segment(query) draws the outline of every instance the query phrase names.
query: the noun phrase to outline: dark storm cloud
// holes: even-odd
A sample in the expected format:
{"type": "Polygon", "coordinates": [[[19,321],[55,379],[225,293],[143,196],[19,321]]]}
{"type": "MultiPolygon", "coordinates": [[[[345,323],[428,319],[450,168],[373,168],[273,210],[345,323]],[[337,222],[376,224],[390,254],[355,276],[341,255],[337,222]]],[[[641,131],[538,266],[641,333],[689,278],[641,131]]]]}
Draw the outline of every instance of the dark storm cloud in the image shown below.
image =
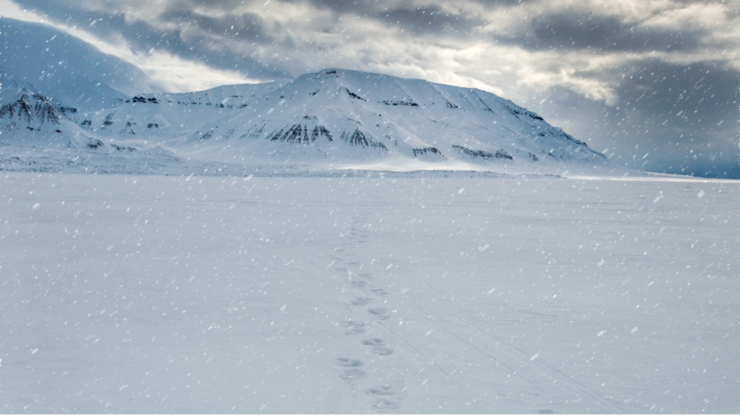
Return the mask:
{"type": "MultiPolygon", "coordinates": [[[[549,97],[555,102],[544,106],[543,114],[563,119],[563,113],[581,121],[569,126],[569,132],[585,140],[597,150],[604,151],[616,163],[659,172],[740,178],[740,129],[738,108],[740,101],[740,71],[725,67],[716,62],[705,62],[688,65],[670,65],[654,59],[631,68],[622,68],[621,73],[632,73],[620,81],[617,91],[621,100],[615,107],[593,102],[566,88],[553,88],[549,97]]],[[[615,76],[621,69],[614,69],[615,76]]]]}
{"type": "MultiPolygon", "coordinates": [[[[70,0],[24,0],[23,4],[50,14],[62,16],[63,20],[86,28],[91,21],[100,20],[99,24],[89,27],[92,32],[105,35],[113,32],[123,32],[141,48],[157,46],[160,38],[164,39],[179,34],[166,23],[190,25],[206,33],[236,40],[265,43],[274,41],[271,33],[281,32],[279,27],[266,27],[263,19],[256,13],[236,14],[229,13],[246,3],[239,0],[224,1],[178,0],[164,1],[165,10],[157,16],[158,25],[142,26],[124,22],[122,9],[113,6],[107,11],[91,11],[80,7],[78,3],[70,0]],[[197,13],[196,9],[218,10],[224,13],[220,18],[197,13]],[[232,26],[238,30],[230,30],[232,26]]],[[[493,36],[497,40],[531,50],[540,50],[556,48],[565,50],[590,48],[602,50],[629,50],[634,51],[667,50],[692,51],[702,46],[702,39],[708,35],[707,29],[701,27],[673,29],[644,28],[625,22],[617,16],[604,16],[581,10],[559,10],[543,13],[533,13],[532,18],[515,33],[506,33],[493,36]]],[[[307,0],[317,9],[328,10],[337,15],[350,15],[377,20],[391,29],[404,29],[408,33],[431,34],[439,33],[448,36],[469,36],[471,32],[485,24],[485,19],[481,16],[446,11],[435,5],[413,6],[413,2],[360,2],[352,0],[307,0]]],[[[519,0],[478,2],[483,9],[496,12],[505,7],[522,4],[519,0]]],[[[178,47],[170,38],[165,46],[178,47]]],[[[306,3],[299,0],[292,0],[295,5],[306,3]]],[[[265,2],[249,1],[245,4],[257,4],[265,2]]]]}
{"type": "Polygon", "coordinates": [[[646,51],[659,50],[683,51],[690,52],[702,47],[702,39],[710,34],[706,28],[697,27],[690,30],[645,27],[625,22],[616,16],[603,16],[586,13],[559,12],[534,17],[524,32],[512,35],[499,35],[498,39],[530,50],[557,49],[565,50],[590,48],[606,51],[646,51]]]}
{"type": "MultiPolygon", "coordinates": [[[[345,0],[308,0],[308,3],[317,8],[322,9],[328,9],[340,14],[363,14],[372,12],[377,10],[378,5],[367,1],[345,0]]],[[[301,0],[291,0],[290,3],[301,3],[301,0]]]]}
{"type": "Polygon", "coordinates": [[[662,123],[667,119],[676,131],[688,130],[706,121],[712,124],[736,115],[737,106],[733,104],[737,102],[740,83],[740,71],[729,68],[724,68],[721,62],[703,62],[690,65],[671,65],[654,59],[647,61],[643,61],[638,69],[633,72],[624,84],[620,93],[625,106],[642,102],[649,109],[648,118],[662,123]],[[682,116],[676,115],[683,112],[682,116]]]}
{"type": "Polygon", "coordinates": [[[125,8],[119,6],[121,2],[111,5],[104,10],[96,9],[91,10],[81,6],[79,2],[67,0],[26,0],[21,3],[27,8],[41,11],[60,20],[68,25],[79,27],[104,39],[114,40],[118,35],[125,38],[134,52],[145,53],[151,50],[165,50],[185,59],[204,62],[215,68],[222,69],[240,69],[265,78],[284,78],[288,73],[282,68],[266,65],[253,58],[215,47],[214,42],[226,40],[251,43],[268,44],[275,42],[271,34],[280,29],[273,27],[266,31],[264,20],[258,15],[253,13],[227,14],[219,19],[196,12],[195,8],[204,7],[210,10],[220,10],[227,13],[235,7],[242,4],[242,1],[191,1],[187,0],[165,1],[163,11],[155,17],[157,24],[141,20],[127,21],[125,17],[125,8]]]}
{"type": "Polygon", "coordinates": [[[114,11],[91,10],[80,7],[78,3],[65,0],[28,0],[21,3],[27,8],[39,11],[54,17],[68,26],[77,27],[90,32],[103,39],[111,39],[120,34],[127,40],[136,51],[145,51],[160,45],[167,48],[176,50],[180,47],[186,49],[176,37],[176,33],[168,31],[163,31],[140,22],[126,22],[124,14],[114,11]]]}
{"type": "Polygon", "coordinates": [[[171,10],[162,14],[160,18],[166,21],[182,25],[195,26],[200,30],[211,35],[231,38],[244,41],[248,40],[250,41],[271,42],[272,38],[268,31],[264,30],[264,21],[259,15],[251,13],[236,15],[228,15],[221,18],[216,18],[204,15],[188,10],[171,10]]]}
{"type": "MultiPolygon", "coordinates": [[[[219,42],[228,41],[237,43],[260,44],[271,44],[277,41],[272,35],[278,28],[273,27],[268,30],[265,22],[259,15],[252,13],[244,13],[216,18],[190,10],[182,1],[174,4],[158,16],[158,20],[167,24],[156,26],[140,21],[115,26],[130,42],[134,49],[140,51],[148,51],[152,49],[164,49],[186,59],[207,62],[210,66],[220,69],[237,69],[246,70],[254,74],[261,74],[267,77],[285,77],[288,73],[262,64],[257,60],[218,46],[219,42]]],[[[222,2],[219,7],[225,7],[222,2]]]]}
{"type": "Polygon", "coordinates": [[[625,82],[620,91],[623,102],[621,107],[628,115],[622,119],[626,129],[633,131],[631,140],[650,150],[651,154],[646,158],[653,168],[703,175],[729,176],[724,172],[740,173],[740,151],[738,147],[739,115],[738,107],[740,83],[740,71],[730,68],[724,68],[721,62],[703,62],[690,65],[668,65],[656,60],[642,63],[639,70],[634,72],[629,82],[625,82]]]}
{"type": "Polygon", "coordinates": [[[369,13],[368,16],[374,18],[383,23],[391,27],[398,28],[402,28],[413,33],[442,33],[449,35],[456,33],[460,36],[468,34],[474,28],[484,23],[483,19],[479,17],[445,13],[441,8],[433,6],[410,8],[399,8],[369,13]]]}

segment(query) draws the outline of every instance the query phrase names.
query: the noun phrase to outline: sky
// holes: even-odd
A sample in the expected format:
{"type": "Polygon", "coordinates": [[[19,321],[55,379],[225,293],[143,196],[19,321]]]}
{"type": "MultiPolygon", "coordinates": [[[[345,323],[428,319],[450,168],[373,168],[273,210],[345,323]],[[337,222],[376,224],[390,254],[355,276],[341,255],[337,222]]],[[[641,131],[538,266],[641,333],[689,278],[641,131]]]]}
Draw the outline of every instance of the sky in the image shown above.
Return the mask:
{"type": "Polygon", "coordinates": [[[227,84],[287,79],[329,67],[367,71],[481,89],[494,93],[536,112],[620,165],[653,171],[713,177],[740,178],[740,1],[642,0],[461,0],[445,2],[426,0],[385,0],[355,1],[333,0],[224,0],[0,0],[0,16],[52,25],[140,68],[155,88],[168,91],[196,90],[227,84]]]}

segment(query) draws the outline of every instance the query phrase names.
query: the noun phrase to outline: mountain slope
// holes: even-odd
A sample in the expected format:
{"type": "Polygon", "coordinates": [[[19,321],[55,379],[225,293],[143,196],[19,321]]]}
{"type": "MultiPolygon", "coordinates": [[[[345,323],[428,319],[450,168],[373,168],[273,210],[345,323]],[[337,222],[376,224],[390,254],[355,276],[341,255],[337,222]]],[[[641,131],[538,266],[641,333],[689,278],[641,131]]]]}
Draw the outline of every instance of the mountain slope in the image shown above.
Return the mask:
{"type": "Polygon", "coordinates": [[[17,80],[14,75],[3,72],[0,76],[0,170],[56,172],[60,171],[87,172],[119,172],[138,173],[149,172],[168,173],[174,167],[187,168],[192,166],[183,165],[179,159],[156,144],[122,142],[114,139],[104,138],[79,126],[72,118],[77,114],[77,110],[36,92],[31,84],[17,80]]]}
{"type": "Polygon", "coordinates": [[[280,83],[263,83],[223,86],[203,91],[183,93],[173,93],[141,94],[128,97],[121,103],[113,107],[84,113],[80,112],[72,116],[82,128],[103,138],[132,140],[141,139],[152,141],[161,141],[189,136],[209,121],[238,113],[258,97],[280,86],[280,83]]]}

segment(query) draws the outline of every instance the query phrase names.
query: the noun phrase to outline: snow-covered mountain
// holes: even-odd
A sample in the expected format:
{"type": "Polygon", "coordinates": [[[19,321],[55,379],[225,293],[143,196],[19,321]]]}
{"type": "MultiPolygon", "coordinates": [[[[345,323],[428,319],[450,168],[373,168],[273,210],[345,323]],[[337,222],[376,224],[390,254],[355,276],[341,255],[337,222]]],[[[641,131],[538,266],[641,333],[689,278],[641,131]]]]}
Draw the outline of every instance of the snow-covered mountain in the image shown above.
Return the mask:
{"type": "Polygon", "coordinates": [[[3,145],[20,147],[27,146],[45,148],[70,148],[76,145],[84,145],[88,143],[96,143],[97,140],[88,135],[73,121],[67,116],[67,112],[76,110],[66,107],[52,99],[39,94],[31,84],[19,80],[12,74],[0,72],[0,141],[3,145]]]}
{"type": "Polygon", "coordinates": [[[338,164],[367,163],[426,167],[471,164],[483,167],[510,165],[528,170],[552,164],[573,163],[602,165],[607,158],[558,128],[549,125],[540,116],[496,95],[479,90],[436,84],[422,80],[400,78],[377,74],[336,69],[328,69],[299,77],[293,82],[256,97],[237,113],[228,112],[220,119],[211,121],[195,134],[187,138],[188,150],[212,158],[254,160],[267,158],[276,162],[289,161],[320,164],[327,163],[338,164]]]}
{"type": "Polygon", "coordinates": [[[145,139],[149,141],[161,141],[187,137],[202,129],[205,124],[228,115],[238,114],[252,102],[258,101],[258,97],[280,86],[279,82],[223,86],[204,91],[183,93],[159,94],[141,94],[128,97],[115,107],[102,109],[91,112],[75,114],[73,118],[82,128],[103,138],[127,140],[145,139]]]}
{"type": "MultiPolygon", "coordinates": [[[[337,69],[327,69],[298,77],[295,81],[225,86],[199,92],[172,94],[141,94],[119,99],[116,104],[93,111],[83,112],[50,99],[41,103],[39,94],[26,93],[21,101],[16,97],[3,104],[19,106],[22,101],[38,110],[35,119],[75,125],[59,130],[72,132],[84,142],[83,152],[141,151],[163,155],[170,162],[183,160],[228,166],[301,166],[309,169],[434,170],[471,170],[518,173],[551,173],[614,169],[605,156],[547,122],[537,114],[489,92],[379,74],[337,69]]],[[[17,119],[14,125],[4,121],[5,143],[20,131],[17,119]]],[[[24,125],[24,129],[34,131],[42,125],[24,125]]]]}
{"type": "Polygon", "coordinates": [[[98,172],[100,167],[106,167],[102,172],[145,172],[148,164],[163,164],[170,166],[179,162],[174,156],[155,145],[135,147],[117,140],[102,140],[93,132],[89,132],[79,125],[73,118],[78,112],[77,108],[65,105],[52,98],[42,95],[30,83],[18,80],[16,76],[5,71],[0,71],[0,170],[98,172]]]}

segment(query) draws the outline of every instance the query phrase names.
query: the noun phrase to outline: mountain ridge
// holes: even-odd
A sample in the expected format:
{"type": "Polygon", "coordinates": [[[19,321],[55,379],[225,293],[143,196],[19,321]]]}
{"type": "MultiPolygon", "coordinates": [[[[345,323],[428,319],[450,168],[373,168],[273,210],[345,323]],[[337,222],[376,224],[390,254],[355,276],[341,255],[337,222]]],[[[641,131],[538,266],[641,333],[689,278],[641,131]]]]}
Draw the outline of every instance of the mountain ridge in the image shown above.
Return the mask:
{"type": "MultiPolygon", "coordinates": [[[[183,162],[243,166],[304,166],[311,169],[430,170],[472,170],[517,173],[555,173],[563,171],[614,168],[605,156],[558,128],[550,125],[539,115],[510,101],[485,91],[367,72],[330,68],[299,76],[294,81],[224,86],[192,93],[148,93],[120,99],[110,107],[84,112],[29,91],[26,97],[43,97],[46,107],[37,103],[36,119],[43,106],[47,121],[69,123],[63,131],[71,135],[64,145],[72,152],[94,153],[101,164],[105,153],[133,162],[137,157],[152,160],[163,157],[163,164],[183,162]]],[[[11,136],[28,136],[36,127],[25,125],[29,132],[21,131],[17,120],[9,124],[9,110],[0,115],[1,140],[7,144],[11,136]]]]}

